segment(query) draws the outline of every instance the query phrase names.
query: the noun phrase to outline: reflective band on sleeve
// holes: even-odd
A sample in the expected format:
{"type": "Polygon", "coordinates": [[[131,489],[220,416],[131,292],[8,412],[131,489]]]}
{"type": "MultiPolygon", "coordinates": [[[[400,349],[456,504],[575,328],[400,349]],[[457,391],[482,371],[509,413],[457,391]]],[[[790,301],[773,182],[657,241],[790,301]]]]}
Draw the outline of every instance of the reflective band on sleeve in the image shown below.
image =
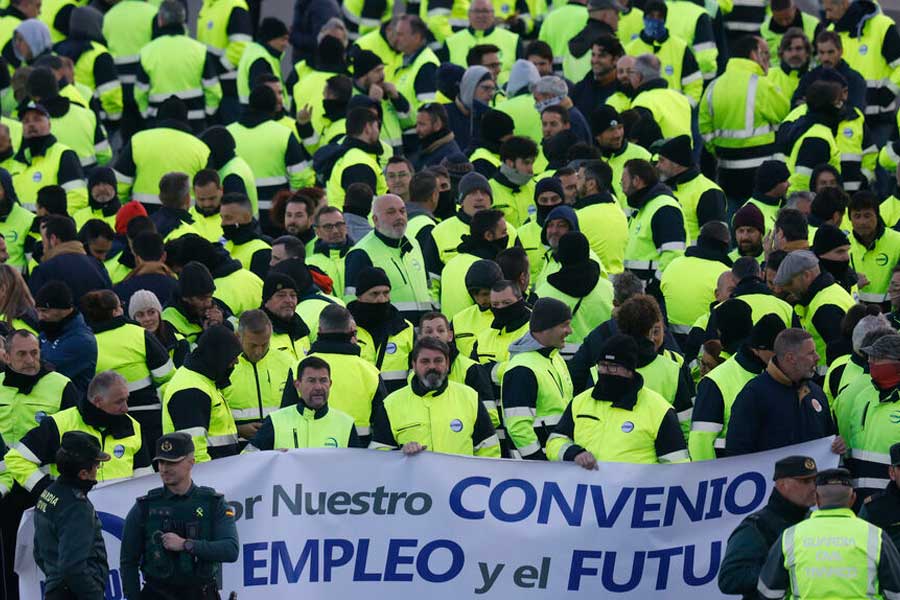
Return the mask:
{"type": "Polygon", "coordinates": [[[503,414],[506,419],[523,417],[528,418],[535,418],[536,413],[536,409],[532,407],[513,407],[509,408],[504,408],[503,414]]]}
{"type": "Polygon", "coordinates": [[[360,436],[369,436],[371,431],[369,426],[360,426],[358,425],[354,427],[356,427],[357,435],[360,436]]]}
{"type": "Polygon", "coordinates": [[[150,371],[152,376],[157,378],[165,375],[174,369],[174,364],[170,358],[165,364],[150,371]]]}
{"type": "Polygon", "coordinates": [[[208,436],[207,441],[208,445],[212,447],[226,446],[238,443],[238,436],[235,434],[224,434],[226,435],[212,436],[208,436]]]}
{"type": "Polygon", "coordinates": [[[538,452],[541,450],[540,442],[536,441],[529,444],[524,447],[518,448],[518,452],[522,457],[529,456],[538,452]]]}
{"type": "Polygon", "coordinates": [[[689,455],[687,450],[679,450],[658,457],[660,463],[667,463],[689,459],[689,455]]]}
{"type": "Polygon", "coordinates": [[[697,421],[693,421],[691,427],[691,431],[715,433],[722,431],[723,427],[723,423],[697,421]]]}
{"type": "Polygon", "coordinates": [[[495,433],[478,444],[474,446],[474,450],[480,450],[480,449],[499,445],[499,439],[495,433]]]}
{"type": "Polygon", "coordinates": [[[143,378],[126,384],[129,394],[133,393],[146,388],[152,386],[152,381],[150,376],[143,378]]]}
{"type": "Polygon", "coordinates": [[[30,462],[35,464],[40,465],[41,461],[23,442],[18,442],[13,448],[24,458],[30,462]]]}

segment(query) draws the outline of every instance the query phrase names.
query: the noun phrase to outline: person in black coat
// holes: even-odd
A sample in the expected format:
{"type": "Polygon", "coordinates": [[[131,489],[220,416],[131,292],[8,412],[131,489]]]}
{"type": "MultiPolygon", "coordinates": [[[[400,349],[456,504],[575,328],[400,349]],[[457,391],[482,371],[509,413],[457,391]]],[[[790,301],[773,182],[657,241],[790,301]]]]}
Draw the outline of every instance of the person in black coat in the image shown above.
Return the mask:
{"type": "MultiPolygon", "coordinates": [[[[799,328],[790,328],[781,332],[775,340],[774,349],[775,355],[764,372],[748,382],[738,395],[733,405],[726,440],[726,454],[730,456],[764,451],[822,438],[838,433],[823,389],[812,380],[819,359],[811,333],[799,328]]],[[[833,453],[842,454],[848,449],[842,437],[836,436],[831,446],[833,453]]]]}
{"type": "Polygon", "coordinates": [[[68,285],[76,302],[87,292],[102,289],[111,289],[112,284],[104,266],[95,257],[87,255],[81,242],[77,241],[77,234],[75,224],[71,218],[58,215],[46,216],[40,227],[44,252],[41,262],[31,275],[28,282],[33,295],[45,284],[54,280],[62,281],[68,285]]]}

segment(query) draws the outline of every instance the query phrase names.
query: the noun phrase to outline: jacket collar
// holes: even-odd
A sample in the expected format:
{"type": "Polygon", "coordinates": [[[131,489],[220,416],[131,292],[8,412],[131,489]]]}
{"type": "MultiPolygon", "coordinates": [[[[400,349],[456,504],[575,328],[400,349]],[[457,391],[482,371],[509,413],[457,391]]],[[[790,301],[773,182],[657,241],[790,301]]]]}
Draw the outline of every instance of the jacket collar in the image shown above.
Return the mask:
{"type": "Polygon", "coordinates": [[[294,313],[289,321],[284,321],[263,306],[264,312],[269,316],[273,329],[273,333],[278,334],[286,334],[294,341],[310,335],[310,330],[303,320],[298,314],[294,313]]]}
{"type": "Polygon", "coordinates": [[[95,428],[100,429],[109,430],[115,439],[119,439],[130,436],[134,434],[134,429],[132,421],[127,414],[119,415],[111,415],[99,409],[85,397],[79,400],[77,408],[85,423],[95,428]]]}
{"type": "Polygon", "coordinates": [[[592,398],[599,401],[611,402],[613,407],[631,411],[636,404],[639,392],[644,387],[644,379],[640,373],[635,372],[630,386],[622,397],[613,399],[604,397],[599,389],[599,385],[595,385],[591,393],[592,398]]]}
{"type": "Polygon", "coordinates": [[[812,282],[804,295],[798,302],[801,306],[808,306],[816,294],[835,283],[834,277],[830,273],[823,271],[812,282]]]}
{"type": "Polygon", "coordinates": [[[616,199],[607,191],[602,191],[602,192],[577,199],[572,208],[576,210],[589,206],[600,204],[608,203],[612,204],[616,203],[616,199]]]}
{"type": "Polygon", "coordinates": [[[337,251],[342,259],[354,245],[348,236],[345,242],[342,246],[336,248],[332,247],[321,239],[316,239],[314,244],[313,253],[328,256],[333,252],[337,251]]]}
{"type": "Polygon", "coordinates": [[[33,389],[45,375],[51,372],[46,363],[42,361],[37,375],[29,375],[13,371],[7,364],[3,369],[4,377],[3,382],[3,386],[17,389],[23,395],[29,395],[33,389]]]}
{"type": "Polygon", "coordinates": [[[309,354],[318,353],[332,354],[351,355],[360,356],[360,347],[350,342],[348,336],[343,334],[323,333],[319,333],[315,342],[311,344],[309,354]]]}
{"type": "Polygon", "coordinates": [[[427,389],[422,385],[417,376],[413,373],[410,380],[410,389],[417,397],[437,397],[443,394],[446,390],[448,386],[449,377],[445,378],[443,383],[439,388],[432,390],[427,389]]]}
{"type": "Polygon", "coordinates": [[[736,362],[743,368],[748,371],[757,375],[761,374],[766,369],[767,365],[757,357],[747,345],[742,345],[735,355],[736,362]]]}
{"type": "Polygon", "coordinates": [[[785,498],[778,490],[773,488],[767,504],[768,508],[789,522],[795,524],[805,519],[809,512],[809,508],[796,505],[785,498]]]}
{"type": "Polygon", "coordinates": [[[329,408],[327,402],[319,409],[314,410],[305,405],[305,403],[301,397],[299,400],[295,406],[296,406],[297,411],[300,415],[305,416],[311,412],[315,421],[325,417],[328,413],[329,408]]]}

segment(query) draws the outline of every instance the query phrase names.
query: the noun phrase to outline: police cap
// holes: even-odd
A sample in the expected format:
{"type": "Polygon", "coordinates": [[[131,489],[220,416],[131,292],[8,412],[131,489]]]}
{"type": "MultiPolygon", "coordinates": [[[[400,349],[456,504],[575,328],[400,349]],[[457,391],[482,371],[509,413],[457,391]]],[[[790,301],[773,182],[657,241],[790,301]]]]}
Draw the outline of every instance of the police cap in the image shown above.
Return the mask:
{"type": "Polygon", "coordinates": [[[793,455],[782,459],[776,462],[773,479],[774,480],[785,478],[808,478],[817,476],[817,468],[815,460],[810,457],[805,456],[793,455]]]}
{"type": "Polygon", "coordinates": [[[819,472],[816,477],[816,486],[837,485],[848,487],[852,487],[852,480],[850,471],[843,468],[834,468],[819,472]]]}
{"type": "Polygon", "coordinates": [[[156,453],[153,462],[157,461],[178,462],[194,452],[194,444],[190,435],[183,432],[176,432],[164,435],[158,439],[156,446],[156,453]]]}

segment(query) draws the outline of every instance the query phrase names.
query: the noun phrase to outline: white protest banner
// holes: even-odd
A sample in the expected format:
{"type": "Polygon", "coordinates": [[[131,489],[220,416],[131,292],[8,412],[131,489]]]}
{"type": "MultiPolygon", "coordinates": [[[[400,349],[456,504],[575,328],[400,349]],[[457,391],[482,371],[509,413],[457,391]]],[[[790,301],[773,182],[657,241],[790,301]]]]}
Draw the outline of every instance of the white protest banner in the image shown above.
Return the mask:
{"type": "MultiPolygon", "coordinates": [[[[678,465],[601,464],[598,471],[588,472],[574,465],[470,458],[428,453],[414,456],[363,450],[309,450],[255,453],[197,465],[193,480],[221,491],[235,508],[241,551],[238,561],[224,567],[224,595],[235,590],[241,600],[299,597],[309,600],[362,597],[389,597],[393,600],[456,600],[476,597],[505,599],[514,597],[596,599],[616,594],[644,598],[722,598],[715,581],[728,536],[744,517],[767,503],[775,461],[794,453],[814,457],[820,469],[836,466],[837,457],[829,452],[830,438],[773,451],[707,462],[678,465]]],[[[118,560],[124,520],[136,497],[161,484],[157,476],[100,486],[89,494],[103,523],[111,570],[106,599],[122,598],[118,560]]],[[[32,560],[32,522],[28,512],[21,526],[16,560],[23,600],[40,600],[42,576],[32,560]]]]}

